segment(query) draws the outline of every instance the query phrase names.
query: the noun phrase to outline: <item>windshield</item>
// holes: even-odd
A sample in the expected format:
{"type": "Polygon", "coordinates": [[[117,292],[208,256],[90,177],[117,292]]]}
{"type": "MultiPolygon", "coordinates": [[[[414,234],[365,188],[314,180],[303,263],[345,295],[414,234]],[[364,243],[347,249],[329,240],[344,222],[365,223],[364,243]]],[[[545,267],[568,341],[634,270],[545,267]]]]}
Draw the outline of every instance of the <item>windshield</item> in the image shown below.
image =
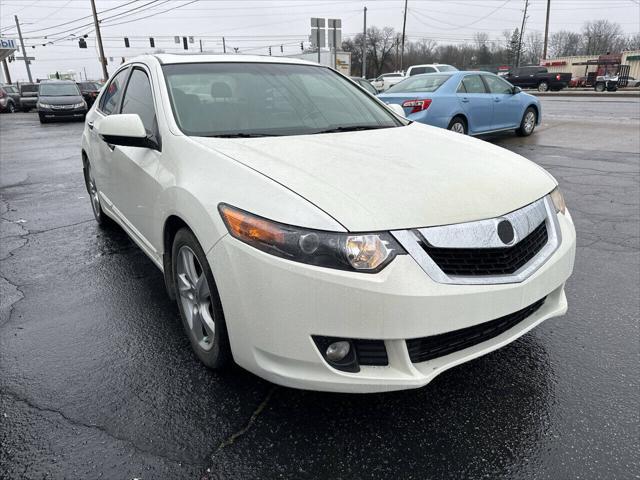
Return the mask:
{"type": "Polygon", "coordinates": [[[205,63],[164,65],[164,70],[176,121],[184,133],[195,136],[245,136],[294,135],[395,127],[403,124],[381,105],[346,79],[324,67],[301,65],[261,63],[205,63]]]}
{"type": "Polygon", "coordinates": [[[39,96],[79,96],[80,94],[78,88],[75,84],[71,83],[41,83],[39,89],[39,96]]]}
{"type": "Polygon", "coordinates": [[[387,89],[385,93],[404,92],[434,92],[452,76],[450,75],[428,74],[424,74],[422,75],[412,76],[387,89]]]}
{"type": "Polygon", "coordinates": [[[457,68],[450,65],[438,65],[438,67],[437,67],[440,72],[451,72],[458,71],[458,69],[457,68]]]}

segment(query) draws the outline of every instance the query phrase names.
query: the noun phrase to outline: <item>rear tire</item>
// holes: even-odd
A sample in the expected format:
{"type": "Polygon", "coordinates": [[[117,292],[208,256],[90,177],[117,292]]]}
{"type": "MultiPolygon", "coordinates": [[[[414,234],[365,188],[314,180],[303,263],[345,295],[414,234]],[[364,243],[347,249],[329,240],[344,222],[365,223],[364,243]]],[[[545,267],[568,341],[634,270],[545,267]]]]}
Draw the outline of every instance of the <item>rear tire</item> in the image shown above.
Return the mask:
{"type": "Polygon", "coordinates": [[[518,135],[523,137],[530,136],[533,132],[537,123],[537,114],[536,110],[532,107],[528,107],[523,115],[520,126],[516,131],[518,135]]]}
{"type": "Polygon", "coordinates": [[[468,130],[467,121],[466,123],[465,119],[459,116],[457,116],[452,119],[447,128],[448,130],[465,135],[467,134],[468,130]]]}
{"type": "Polygon", "coordinates": [[[594,88],[596,92],[604,92],[606,87],[604,83],[600,82],[601,83],[596,83],[594,88]]]}
{"type": "Polygon", "coordinates": [[[195,236],[188,228],[181,228],[174,237],[172,248],[172,274],[178,307],[184,328],[193,349],[199,359],[208,367],[212,369],[221,369],[231,361],[231,351],[222,306],[216,285],[206,256],[195,236]]]}
{"type": "Polygon", "coordinates": [[[544,81],[543,81],[539,83],[537,88],[539,92],[546,92],[549,90],[549,86],[548,82],[544,81]]]}

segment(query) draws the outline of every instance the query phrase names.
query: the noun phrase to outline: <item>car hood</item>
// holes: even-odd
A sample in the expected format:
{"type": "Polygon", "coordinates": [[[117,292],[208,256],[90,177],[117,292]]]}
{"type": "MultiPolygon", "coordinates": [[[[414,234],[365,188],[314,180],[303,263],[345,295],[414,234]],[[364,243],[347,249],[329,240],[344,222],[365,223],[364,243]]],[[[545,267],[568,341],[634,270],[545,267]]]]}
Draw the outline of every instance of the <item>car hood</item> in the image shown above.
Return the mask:
{"type": "Polygon", "coordinates": [[[295,192],[326,212],[350,231],[368,231],[413,228],[464,222],[499,216],[520,208],[542,197],[555,187],[556,181],[539,166],[514,153],[486,142],[421,124],[414,123],[404,127],[341,133],[244,139],[230,139],[195,137],[195,141],[210,149],[223,154],[261,173],[295,192]]]}
{"type": "Polygon", "coordinates": [[[41,103],[44,103],[54,105],[64,105],[80,103],[85,99],[80,95],[75,96],[39,96],[38,99],[41,103]]]}

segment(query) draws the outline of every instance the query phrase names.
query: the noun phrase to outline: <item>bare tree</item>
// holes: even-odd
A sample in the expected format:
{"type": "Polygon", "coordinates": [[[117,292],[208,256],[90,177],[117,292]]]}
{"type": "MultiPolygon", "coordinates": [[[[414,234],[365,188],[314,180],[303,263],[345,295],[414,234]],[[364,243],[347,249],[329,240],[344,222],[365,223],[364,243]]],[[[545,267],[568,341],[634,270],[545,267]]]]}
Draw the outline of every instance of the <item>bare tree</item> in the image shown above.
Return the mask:
{"type": "Polygon", "coordinates": [[[584,23],[582,34],[583,40],[583,52],[587,55],[592,55],[603,54],[609,52],[621,51],[625,45],[625,39],[621,28],[619,24],[603,19],[584,23]]]}
{"type": "Polygon", "coordinates": [[[538,65],[543,54],[543,41],[542,34],[537,31],[532,31],[527,34],[525,38],[523,51],[523,58],[526,63],[538,65]]]}
{"type": "Polygon", "coordinates": [[[582,39],[581,34],[564,30],[560,30],[551,34],[549,41],[549,51],[550,57],[557,57],[577,55],[582,54],[582,39]]]}

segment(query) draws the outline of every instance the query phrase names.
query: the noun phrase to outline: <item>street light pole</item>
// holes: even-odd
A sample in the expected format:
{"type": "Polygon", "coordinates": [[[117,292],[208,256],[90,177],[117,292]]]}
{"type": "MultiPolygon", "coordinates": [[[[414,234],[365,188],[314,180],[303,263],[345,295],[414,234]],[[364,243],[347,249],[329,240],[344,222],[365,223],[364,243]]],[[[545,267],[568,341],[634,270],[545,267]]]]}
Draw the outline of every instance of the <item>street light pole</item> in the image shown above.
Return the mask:
{"type": "Polygon", "coordinates": [[[362,66],[362,77],[366,79],[367,54],[367,17],[366,19],[367,12],[367,8],[365,5],[364,10],[364,20],[363,39],[363,43],[362,66]]]}
{"type": "Polygon", "coordinates": [[[543,55],[543,59],[547,59],[548,39],[549,28],[550,8],[550,4],[551,0],[547,0],[546,20],[545,29],[544,42],[543,55]]]}
{"type": "Polygon", "coordinates": [[[33,81],[28,59],[20,27],[19,21],[17,15],[14,15],[16,25],[19,38],[26,68],[30,84],[34,82],[33,81]]]}
{"type": "Polygon", "coordinates": [[[107,67],[107,61],[104,52],[100,30],[95,3],[95,0],[90,0],[91,4],[97,41],[102,69],[103,77],[105,81],[109,78],[107,67]]]}
{"type": "Polygon", "coordinates": [[[401,45],[400,64],[400,69],[402,72],[403,68],[403,59],[404,55],[405,37],[406,21],[407,13],[407,6],[408,0],[405,0],[403,24],[402,37],[401,45]]]}

